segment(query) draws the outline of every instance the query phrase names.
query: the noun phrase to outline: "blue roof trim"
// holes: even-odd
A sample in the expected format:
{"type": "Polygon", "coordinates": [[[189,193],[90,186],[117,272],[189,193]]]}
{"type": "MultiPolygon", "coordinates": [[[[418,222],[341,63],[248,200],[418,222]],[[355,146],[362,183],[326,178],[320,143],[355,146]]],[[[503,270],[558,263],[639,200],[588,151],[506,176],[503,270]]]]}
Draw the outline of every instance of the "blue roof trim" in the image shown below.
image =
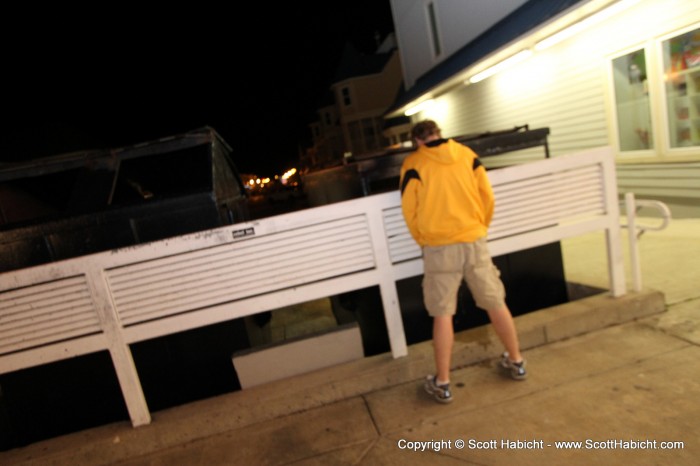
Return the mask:
{"type": "Polygon", "coordinates": [[[524,35],[538,26],[573,6],[588,0],[530,0],[497,23],[491,28],[453,54],[438,65],[417,79],[413,87],[406,92],[401,93],[385,114],[391,114],[437,85],[445,81],[494,51],[524,35]]]}

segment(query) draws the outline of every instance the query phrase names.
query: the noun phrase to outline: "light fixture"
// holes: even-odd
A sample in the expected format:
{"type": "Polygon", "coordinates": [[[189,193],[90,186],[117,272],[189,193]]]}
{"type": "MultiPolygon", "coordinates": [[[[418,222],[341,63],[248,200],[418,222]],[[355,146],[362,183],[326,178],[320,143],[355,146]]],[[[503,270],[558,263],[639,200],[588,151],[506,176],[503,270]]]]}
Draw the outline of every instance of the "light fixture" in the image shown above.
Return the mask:
{"type": "Polygon", "coordinates": [[[476,83],[485,79],[493,75],[530,57],[533,53],[529,49],[525,49],[487,69],[469,78],[468,83],[476,83]]]}
{"type": "Polygon", "coordinates": [[[628,8],[640,0],[622,0],[582,20],[563,30],[556,33],[537,43],[534,47],[536,51],[544,50],[575,35],[588,28],[628,8]]]}
{"type": "Polygon", "coordinates": [[[433,99],[429,99],[424,101],[423,101],[416,105],[410,108],[404,112],[405,117],[406,116],[410,116],[425,110],[431,107],[435,103],[433,99]]]}

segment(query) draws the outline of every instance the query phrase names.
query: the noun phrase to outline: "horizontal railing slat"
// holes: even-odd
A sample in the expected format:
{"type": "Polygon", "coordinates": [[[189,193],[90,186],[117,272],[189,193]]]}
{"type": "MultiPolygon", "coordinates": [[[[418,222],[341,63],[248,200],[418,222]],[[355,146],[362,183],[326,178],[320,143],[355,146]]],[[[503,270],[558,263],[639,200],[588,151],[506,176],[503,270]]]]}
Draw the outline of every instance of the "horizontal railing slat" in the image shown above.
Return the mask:
{"type": "MultiPolygon", "coordinates": [[[[273,291],[280,291],[294,287],[292,285],[281,288],[271,278],[269,281],[261,284],[254,284],[254,288],[257,293],[253,293],[250,288],[243,288],[238,292],[225,289],[220,289],[215,292],[210,293],[206,298],[199,297],[189,298],[184,298],[177,302],[173,303],[160,303],[160,306],[146,307],[140,311],[139,315],[131,316],[125,316],[121,319],[124,325],[131,325],[137,322],[151,320],[156,317],[164,317],[194,310],[201,309],[211,306],[234,302],[241,299],[252,298],[259,295],[268,294],[273,291]]],[[[329,278],[323,271],[321,271],[317,274],[313,274],[306,276],[305,285],[329,278]]],[[[345,271],[336,269],[338,272],[337,277],[365,270],[361,267],[355,266],[348,266],[345,271]]]]}
{"type": "Polygon", "coordinates": [[[9,353],[62,340],[88,335],[100,332],[101,328],[87,284],[85,276],[74,276],[52,282],[44,282],[25,287],[8,290],[0,294],[0,354],[9,353]]]}
{"type": "Polygon", "coordinates": [[[305,256],[296,250],[280,252],[268,252],[264,255],[249,257],[246,261],[236,262],[229,261],[203,262],[198,260],[190,261],[187,256],[183,256],[180,262],[169,267],[155,269],[151,277],[143,278],[139,273],[127,280],[123,277],[118,286],[111,286],[118,302],[122,302],[122,296],[128,294],[138,298],[141,292],[163,285],[170,287],[178,286],[197,280],[220,280],[225,277],[234,283],[238,279],[252,276],[263,277],[270,274],[279,275],[279,271],[293,264],[302,265],[316,257],[326,260],[331,259],[334,253],[357,252],[366,252],[371,250],[370,246],[364,241],[344,241],[341,245],[323,242],[319,244],[305,256]]]}
{"type": "Polygon", "coordinates": [[[142,297],[139,301],[123,304],[117,303],[117,310],[123,318],[135,312],[159,309],[171,308],[173,313],[181,312],[183,305],[198,308],[216,303],[236,300],[323,279],[347,274],[353,271],[365,270],[373,267],[374,263],[370,255],[356,256],[352,260],[344,261],[345,266],[340,267],[336,264],[328,265],[328,261],[319,261],[317,267],[302,275],[300,268],[291,268],[284,272],[291,276],[281,283],[278,276],[270,275],[260,278],[252,277],[236,282],[230,282],[223,279],[218,283],[209,283],[191,282],[188,287],[164,288],[155,289],[146,297],[142,297]]]}
{"type": "Polygon", "coordinates": [[[368,241],[366,222],[358,223],[358,217],[346,219],[328,224],[314,225],[308,228],[285,231],[235,242],[231,242],[213,247],[183,252],[177,255],[163,257],[157,256],[150,260],[126,265],[110,271],[113,285],[118,285],[122,279],[129,280],[136,276],[149,276],[162,270],[174,267],[183,260],[183,256],[196,258],[202,263],[225,262],[244,263],[260,255],[273,251],[307,247],[320,239],[329,238],[325,241],[341,241],[359,236],[364,238],[368,241]]]}

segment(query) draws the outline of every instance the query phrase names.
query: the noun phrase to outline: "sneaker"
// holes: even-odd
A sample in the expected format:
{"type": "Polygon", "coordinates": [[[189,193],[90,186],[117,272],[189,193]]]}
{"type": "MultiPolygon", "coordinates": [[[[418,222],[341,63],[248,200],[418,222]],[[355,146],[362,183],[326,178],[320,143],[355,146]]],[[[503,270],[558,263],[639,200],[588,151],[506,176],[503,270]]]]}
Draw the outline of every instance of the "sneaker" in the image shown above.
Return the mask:
{"type": "Polygon", "coordinates": [[[500,364],[502,368],[509,371],[512,379],[519,380],[523,380],[527,378],[526,364],[525,360],[516,363],[510,360],[508,352],[504,352],[501,359],[500,364]]]}
{"type": "Polygon", "coordinates": [[[436,385],[436,376],[427,376],[424,385],[426,392],[434,396],[435,400],[441,403],[448,403],[452,401],[452,395],[448,384],[444,385],[436,385]]]}

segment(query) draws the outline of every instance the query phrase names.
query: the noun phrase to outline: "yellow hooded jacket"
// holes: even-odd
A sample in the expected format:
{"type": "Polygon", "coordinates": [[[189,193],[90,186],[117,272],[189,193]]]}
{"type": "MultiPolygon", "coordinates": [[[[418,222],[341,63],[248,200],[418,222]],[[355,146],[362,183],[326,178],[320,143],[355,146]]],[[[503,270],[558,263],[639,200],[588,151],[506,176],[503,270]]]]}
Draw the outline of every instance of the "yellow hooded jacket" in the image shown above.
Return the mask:
{"type": "Polygon", "coordinates": [[[413,238],[421,246],[436,246],[473,241],[486,236],[494,209],[494,197],[492,187],[485,170],[476,153],[466,146],[451,139],[439,139],[422,146],[404,159],[401,170],[400,182],[403,216],[413,238]]]}

